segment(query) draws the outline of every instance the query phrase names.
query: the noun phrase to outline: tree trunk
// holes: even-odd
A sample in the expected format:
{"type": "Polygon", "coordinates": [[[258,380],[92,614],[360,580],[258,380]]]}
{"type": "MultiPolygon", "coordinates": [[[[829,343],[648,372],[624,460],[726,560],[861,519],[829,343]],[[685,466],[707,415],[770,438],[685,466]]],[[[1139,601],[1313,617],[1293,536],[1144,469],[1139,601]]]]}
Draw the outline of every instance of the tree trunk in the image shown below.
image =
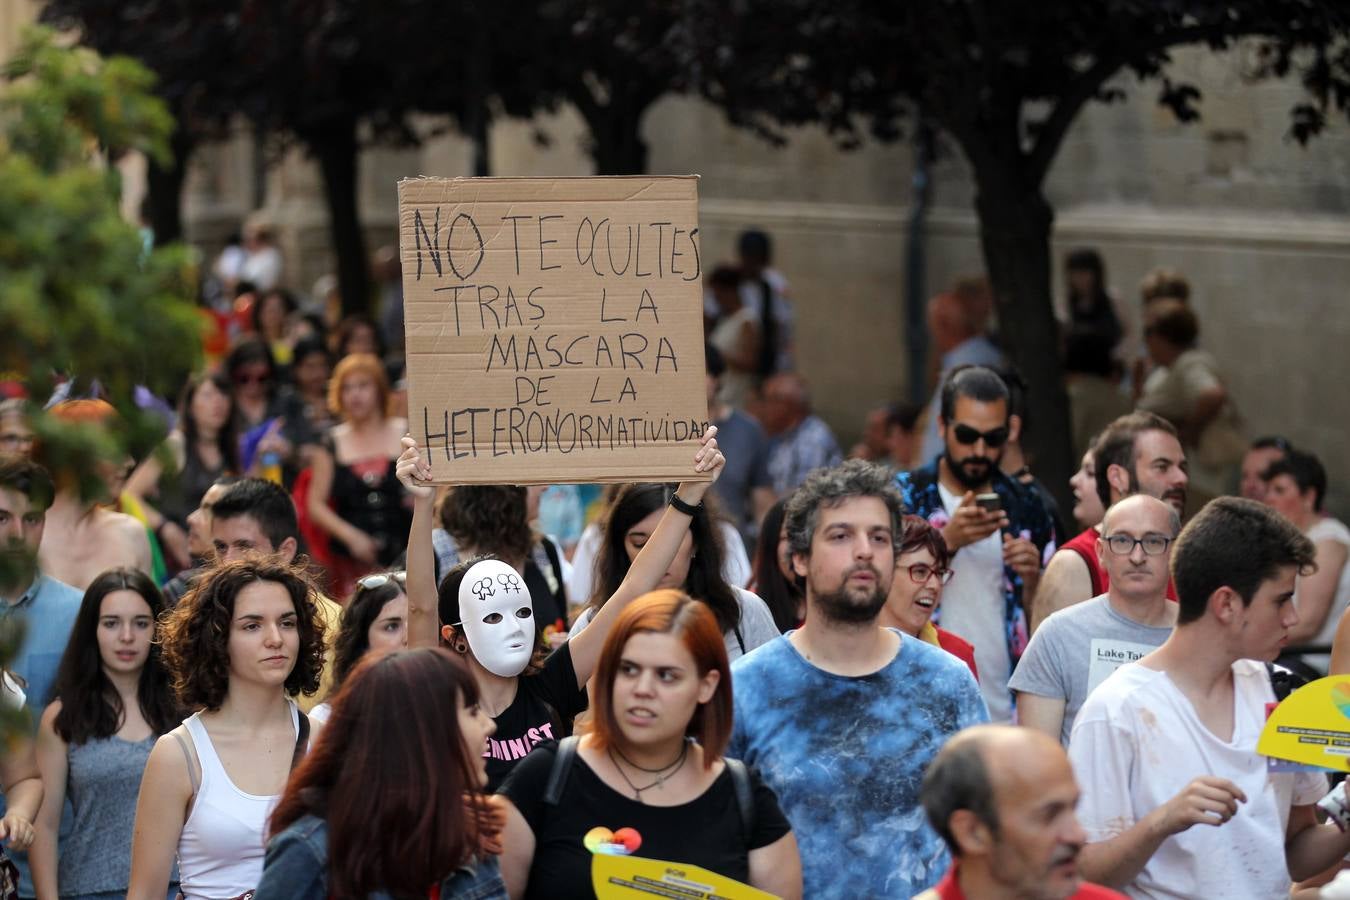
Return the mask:
{"type": "Polygon", "coordinates": [[[161,166],[152,159],[148,161],[147,176],[147,193],[145,205],[148,221],[153,233],[155,246],[160,246],[180,240],[183,235],[181,210],[182,190],[185,179],[187,164],[195,144],[180,125],[173,133],[170,146],[173,157],[168,166],[161,166]]]}
{"type": "Polygon", "coordinates": [[[646,103],[636,108],[630,108],[626,105],[617,107],[612,104],[597,108],[596,113],[588,118],[592,139],[592,155],[595,163],[597,175],[637,175],[646,173],[648,149],[640,133],[641,120],[647,109],[646,103]]]}
{"type": "Polygon", "coordinates": [[[983,252],[996,303],[1004,347],[1027,384],[1030,427],[1023,430],[1023,448],[1037,476],[1054,495],[1065,515],[1073,507],[1068,481],[1077,467],[1071,450],[1071,429],[1067,396],[1063,384],[1057,322],[1052,311],[1050,241],[1053,211],[1039,188],[1024,188],[1020,173],[1014,170],[984,171],[976,167],[977,203],[983,252]]]}
{"type": "Polygon", "coordinates": [[[337,263],[337,273],[344,315],[370,313],[370,284],[369,263],[358,211],[358,149],[355,120],[347,119],[335,123],[330,127],[306,135],[306,142],[318,161],[321,169],[330,223],[330,234],[337,263]]]}

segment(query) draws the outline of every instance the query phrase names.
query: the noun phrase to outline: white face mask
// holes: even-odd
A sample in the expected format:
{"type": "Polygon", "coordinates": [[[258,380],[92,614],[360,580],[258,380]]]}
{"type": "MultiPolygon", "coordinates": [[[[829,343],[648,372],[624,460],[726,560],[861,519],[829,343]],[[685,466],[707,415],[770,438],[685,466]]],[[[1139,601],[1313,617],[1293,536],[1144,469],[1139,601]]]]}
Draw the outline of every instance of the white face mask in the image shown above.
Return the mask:
{"type": "Polygon", "coordinates": [[[459,589],[459,605],[462,630],[475,658],[488,671],[502,677],[516,677],[527,667],[534,650],[535,624],[532,612],[531,598],[521,575],[501,560],[485,560],[472,566],[465,574],[459,589]]]}

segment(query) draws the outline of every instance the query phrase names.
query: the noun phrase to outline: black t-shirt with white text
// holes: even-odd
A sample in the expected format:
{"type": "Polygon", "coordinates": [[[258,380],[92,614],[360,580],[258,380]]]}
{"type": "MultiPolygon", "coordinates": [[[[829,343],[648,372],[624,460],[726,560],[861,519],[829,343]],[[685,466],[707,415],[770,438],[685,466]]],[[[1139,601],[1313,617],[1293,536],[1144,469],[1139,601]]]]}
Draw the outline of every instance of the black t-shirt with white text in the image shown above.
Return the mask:
{"type": "Polygon", "coordinates": [[[568,644],[564,643],[546,659],[540,672],[519,676],[516,696],[510,705],[495,718],[496,731],[489,739],[488,749],[485,753],[489,792],[495,792],[510,771],[538,743],[549,740],[558,740],[570,733],[572,718],[587,709],[588,699],[585,690],[578,687],[568,644]]]}
{"type": "Polygon", "coordinates": [[[749,880],[749,851],[773,844],[792,829],[771,790],[752,770],[750,775],[755,814],[750,833],[746,835],[731,773],[725,769],[701,796],[678,806],[650,806],[612,790],[578,755],[556,806],[545,803],[543,797],[557,752],[556,744],[545,744],[536,748],[525,761],[517,765],[500,790],[518,809],[534,833],[535,848],[525,900],[565,900],[594,897],[591,879],[592,852],[582,842],[592,828],[603,827],[613,832],[625,828],[635,829],[642,839],[635,856],[698,866],[745,883],[749,880]]]}

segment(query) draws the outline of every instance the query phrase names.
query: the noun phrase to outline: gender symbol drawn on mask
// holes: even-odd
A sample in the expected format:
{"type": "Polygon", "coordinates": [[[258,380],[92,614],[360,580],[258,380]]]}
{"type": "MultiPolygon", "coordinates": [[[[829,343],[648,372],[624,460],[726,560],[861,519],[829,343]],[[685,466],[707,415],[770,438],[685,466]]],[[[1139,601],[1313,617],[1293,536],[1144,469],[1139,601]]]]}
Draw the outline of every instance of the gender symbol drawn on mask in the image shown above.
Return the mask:
{"type": "Polygon", "coordinates": [[[481,603],[495,595],[495,590],[493,587],[492,578],[489,576],[481,579],[472,585],[471,590],[481,603]]]}
{"type": "Polygon", "coordinates": [[[512,573],[502,573],[497,576],[497,580],[506,590],[517,593],[521,593],[522,589],[518,576],[512,573]]]}

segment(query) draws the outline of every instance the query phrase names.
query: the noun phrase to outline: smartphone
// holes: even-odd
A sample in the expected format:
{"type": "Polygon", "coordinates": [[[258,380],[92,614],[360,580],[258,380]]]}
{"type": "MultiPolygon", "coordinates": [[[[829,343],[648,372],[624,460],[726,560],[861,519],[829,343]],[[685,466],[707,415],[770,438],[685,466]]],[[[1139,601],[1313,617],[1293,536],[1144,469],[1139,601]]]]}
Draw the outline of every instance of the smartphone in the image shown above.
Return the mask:
{"type": "Polygon", "coordinates": [[[976,495],[975,500],[977,506],[981,509],[991,513],[1000,513],[1002,509],[1000,496],[996,493],[991,492],[976,495]]]}

